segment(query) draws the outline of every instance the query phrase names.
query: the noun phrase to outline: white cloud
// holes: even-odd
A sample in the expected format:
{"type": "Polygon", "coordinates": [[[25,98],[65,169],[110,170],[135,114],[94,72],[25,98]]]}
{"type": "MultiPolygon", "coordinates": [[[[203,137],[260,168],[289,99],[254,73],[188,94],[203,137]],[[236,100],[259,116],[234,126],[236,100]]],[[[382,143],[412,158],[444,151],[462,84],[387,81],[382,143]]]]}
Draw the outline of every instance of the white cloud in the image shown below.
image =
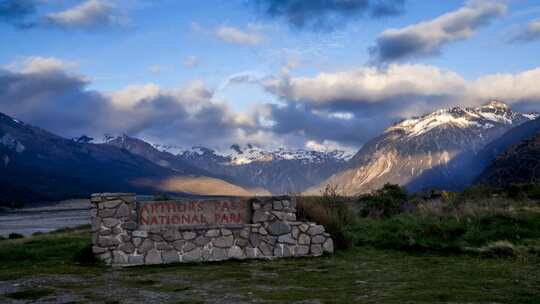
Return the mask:
{"type": "Polygon", "coordinates": [[[247,31],[243,31],[237,28],[230,26],[221,26],[215,30],[215,35],[220,39],[226,42],[235,44],[246,45],[251,45],[251,46],[260,44],[264,40],[263,36],[253,30],[247,31]]]}
{"type": "Polygon", "coordinates": [[[88,29],[91,28],[115,25],[124,25],[127,21],[118,15],[115,14],[114,9],[115,8],[112,2],[108,0],[88,0],[80,4],[64,11],[47,14],[45,18],[48,23],[50,24],[67,28],[84,28],[88,29]]]}
{"type": "Polygon", "coordinates": [[[78,63],[70,61],[67,61],[52,57],[48,57],[32,56],[33,57],[28,57],[23,60],[22,65],[16,63],[11,66],[16,69],[20,69],[22,73],[39,73],[55,71],[61,71],[70,69],[78,67],[78,63]]]}
{"type": "Polygon", "coordinates": [[[536,41],[540,40],[540,19],[536,19],[529,22],[526,27],[522,29],[514,35],[511,38],[509,42],[521,42],[523,43],[536,41]]]}
{"type": "Polygon", "coordinates": [[[434,55],[440,52],[442,47],[452,42],[466,39],[474,35],[476,30],[480,27],[505,14],[506,10],[506,5],[498,1],[468,1],[464,6],[455,11],[440,16],[432,20],[422,22],[402,28],[385,30],[377,39],[376,45],[371,48],[373,59],[382,62],[409,58],[414,57],[434,55]]]}
{"type": "Polygon", "coordinates": [[[449,71],[444,71],[432,66],[422,65],[402,65],[392,64],[387,68],[365,67],[348,71],[332,73],[321,73],[313,77],[302,77],[273,79],[264,83],[267,90],[283,98],[298,101],[306,101],[320,103],[339,101],[352,101],[366,103],[375,103],[402,96],[419,95],[444,95],[462,91],[465,86],[465,80],[459,74],[449,71]]]}

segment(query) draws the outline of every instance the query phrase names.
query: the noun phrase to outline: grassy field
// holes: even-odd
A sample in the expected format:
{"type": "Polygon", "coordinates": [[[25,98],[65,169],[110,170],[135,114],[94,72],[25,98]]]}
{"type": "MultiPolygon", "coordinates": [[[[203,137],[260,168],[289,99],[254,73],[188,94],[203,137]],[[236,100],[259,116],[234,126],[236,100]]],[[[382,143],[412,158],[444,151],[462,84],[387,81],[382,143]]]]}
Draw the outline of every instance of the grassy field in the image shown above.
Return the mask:
{"type": "Polygon", "coordinates": [[[448,255],[428,253],[414,254],[396,250],[376,249],[370,246],[360,246],[339,252],[334,255],[317,258],[287,259],[267,261],[237,261],[203,264],[190,264],[114,269],[94,264],[90,265],[79,265],[74,254],[79,252],[90,243],[89,230],[82,229],[53,234],[47,234],[21,239],[0,241],[0,303],[44,302],[77,303],[289,303],[523,303],[540,303],[540,259],[534,255],[509,258],[483,258],[477,255],[463,254],[448,255]]]}
{"type": "Polygon", "coordinates": [[[334,255],[317,258],[266,260],[122,268],[109,268],[96,263],[89,252],[90,233],[87,227],[0,241],[0,303],[261,303],[540,303],[540,187],[519,187],[497,192],[484,189],[471,189],[461,193],[432,193],[410,196],[398,186],[388,185],[370,194],[353,198],[340,196],[330,191],[319,197],[298,197],[298,214],[300,218],[323,224],[332,235],[339,250],[334,255]]]}

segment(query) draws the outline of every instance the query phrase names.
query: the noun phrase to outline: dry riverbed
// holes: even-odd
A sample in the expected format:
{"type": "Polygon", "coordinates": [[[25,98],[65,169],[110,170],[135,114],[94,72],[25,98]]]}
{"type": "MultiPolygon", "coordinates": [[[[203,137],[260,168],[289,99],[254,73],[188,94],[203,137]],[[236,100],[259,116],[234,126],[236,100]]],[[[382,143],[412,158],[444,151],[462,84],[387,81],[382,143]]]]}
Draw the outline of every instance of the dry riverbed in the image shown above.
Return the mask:
{"type": "Polygon", "coordinates": [[[88,244],[90,239],[88,230],[77,230],[22,239],[0,241],[0,257],[3,261],[0,271],[0,303],[358,303],[540,303],[540,262],[537,257],[502,259],[489,259],[466,255],[447,256],[426,254],[416,255],[396,251],[378,250],[367,247],[362,247],[319,258],[286,259],[267,261],[232,261],[219,263],[174,265],[150,267],[110,268],[97,265],[81,265],[76,263],[72,254],[88,244]]]}

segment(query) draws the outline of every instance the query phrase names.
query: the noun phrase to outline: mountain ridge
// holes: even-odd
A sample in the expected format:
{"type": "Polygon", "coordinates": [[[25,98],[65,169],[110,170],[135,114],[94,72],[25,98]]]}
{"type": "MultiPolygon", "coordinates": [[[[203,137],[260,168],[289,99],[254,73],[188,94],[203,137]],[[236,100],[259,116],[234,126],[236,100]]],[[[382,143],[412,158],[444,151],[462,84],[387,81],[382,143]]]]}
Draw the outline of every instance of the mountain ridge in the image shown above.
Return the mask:
{"type": "Polygon", "coordinates": [[[538,117],[536,113],[521,113],[512,111],[507,105],[499,101],[491,101],[481,106],[474,108],[455,107],[439,110],[416,117],[405,119],[387,128],[384,132],[367,143],[356,153],[346,165],[346,169],[333,175],[322,183],[309,189],[306,193],[313,194],[319,193],[329,184],[337,186],[339,191],[351,195],[368,192],[379,187],[388,182],[406,186],[411,191],[419,191],[426,188],[444,188],[453,190],[463,188],[468,181],[458,178],[469,158],[480,152],[488,143],[501,136],[509,129],[538,117]]]}

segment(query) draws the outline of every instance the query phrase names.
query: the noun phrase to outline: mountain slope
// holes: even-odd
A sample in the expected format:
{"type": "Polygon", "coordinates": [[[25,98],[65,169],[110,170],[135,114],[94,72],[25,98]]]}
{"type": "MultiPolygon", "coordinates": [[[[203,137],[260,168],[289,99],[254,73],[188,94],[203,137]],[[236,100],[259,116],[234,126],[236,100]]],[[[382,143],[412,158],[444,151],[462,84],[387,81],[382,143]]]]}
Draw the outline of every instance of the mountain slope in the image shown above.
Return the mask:
{"type": "Polygon", "coordinates": [[[243,147],[232,145],[230,151],[220,153],[214,150],[202,147],[196,147],[178,154],[178,157],[195,166],[210,172],[231,178],[233,182],[248,188],[263,188],[274,194],[281,194],[301,192],[307,188],[320,182],[341,169],[345,163],[347,155],[341,151],[320,152],[300,149],[294,150],[279,149],[271,151],[266,151],[250,145],[243,147]]]}
{"type": "Polygon", "coordinates": [[[328,184],[336,185],[340,191],[351,195],[367,192],[380,187],[388,182],[407,186],[409,190],[416,191],[428,188],[460,189],[472,180],[479,172],[473,172],[464,166],[489,143],[514,127],[535,118],[535,114],[524,114],[511,111],[504,103],[492,101],[478,108],[463,108],[457,107],[437,111],[418,117],[405,120],[390,127],[383,134],[364,145],[360,150],[349,162],[346,169],[334,175],[316,187],[309,189],[308,193],[318,193],[328,184]],[[461,176],[466,171],[466,176],[461,176]]]}
{"type": "MultiPolygon", "coordinates": [[[[133,192],[150,194],[167,190],[178,193],[190,193],[189,189],[183,187],[179,190],[167,186],[168,181],[179,176],[186,177],[176,171],[156,165],[144,158],[131,153],[124,149],[109,145],[83,144],[72,141],[18,121],[0,113],[0,205],[5,205],[21,202],[30,202],[44,200],[56,200],[77,197],[86,197],[93,192],[133,192]]],[[[237,187],[225,182],[226,186],[237,187]]]]}
{"type": "Polygon", "coordinates": [[[528,183],[535,183],[540,181],[540,133],[538,133],[531,138],[512,146],[496,158],[481,175],[479,178],[479,184],[485,184],[496,187],[503,187],[511,184],[528,183]]]}

